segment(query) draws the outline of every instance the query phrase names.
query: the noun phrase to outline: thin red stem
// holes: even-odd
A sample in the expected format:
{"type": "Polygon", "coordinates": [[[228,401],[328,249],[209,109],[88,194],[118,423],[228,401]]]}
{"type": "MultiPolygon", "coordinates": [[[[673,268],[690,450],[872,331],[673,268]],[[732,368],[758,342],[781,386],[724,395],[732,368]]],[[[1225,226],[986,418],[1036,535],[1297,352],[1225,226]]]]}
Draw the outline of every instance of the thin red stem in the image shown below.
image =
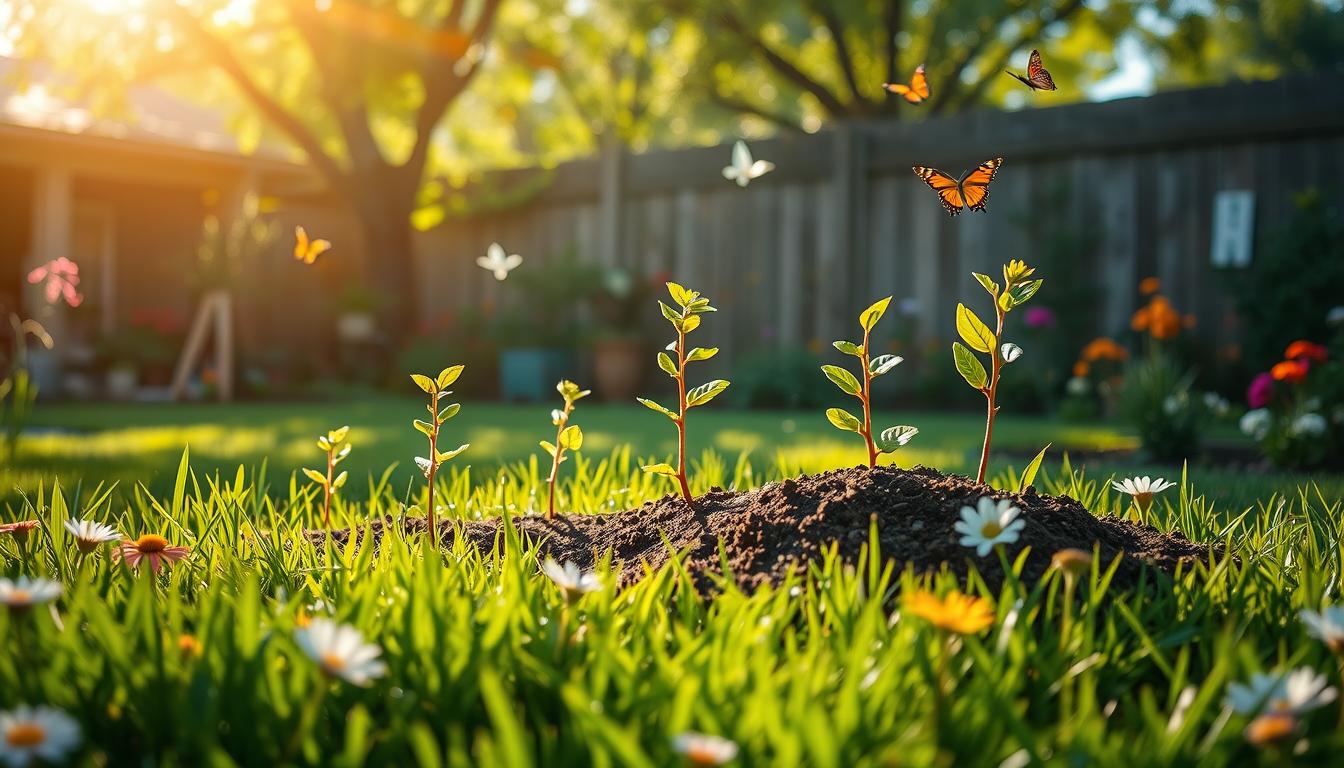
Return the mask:
{"type": "Polygon", "coordinates": [[[563,449],[561,442],[561,437],[566,426],[568,418],[572,410],[572,402],[566,401],[561,418],[558,423],[552,469],[548,480],[549,488],[549,493],[547,519],[553,519],[555,515],[554,509],[555,501],[555,490],[563,449]]]}
{"type": "Polygon", "coordinates": [[[327,451],[327,465],[326,482],[324,486],[324,499],[323,520],[325,528],[330,528],[330,512],[332,493],[334,462],[334,454],[336,446],[333,445],[331,449],[327,451]]]}
{"type": "Polygon", "coordinates": [[[1006,313],[999,304],[996,297],[995,303],[997,322],[994,344],[990,351],[991,357],[991,376],[989,385],[984,391],[987,401],[987,414],[986,429],[977,478],[977,484],[983,484],[985,480],[994,425],[998,410],[996,403],[996,397],[1002,366],[1002,358],[999,349],[999,341],[1002,336],[1006,313]]]}
{"type": "Polygon", "coordinates": [[[437,439],[439,428],[437,413],[437,391],[430,394],[431,407],[429,408],[430,414],[431,433],[428,437],[429,447],[429,464],[427,474],[427,493],[426,512],[428,528],[431,538],[431,544],[434,548],[438,549],[438,537],[434,502],[435,482],[437,466],[437,439]]]}
{"type": "MultiPolygon", "coordinates": [[[[687,401],[685,379],[685,367],[686,363],[685,346],[685,332],[678,329],[677,349],[678,361],[678,418],[676,423],[678,431],[678,459],[677,476],[683,496],[688,506],[694,507],[693,500],[686,473],[686,441],[685,426],[687,410],[687,401]]],[[[683,321],[688,316],[688,312],[684,309],[682,315],[683,321]]]]}
{"type": "Polygon", "coordinates": [[[863,377],[863,386],[860,398],[863,408],[863,435],[865,439],[868,453],[868,463],[870,468],[875,468],[878,452],[872,434],[871,399],[870,391],[872,378],[869,366],[869,357],[870,329],[865,328],[863,339],[861,362],[863,377]]]}

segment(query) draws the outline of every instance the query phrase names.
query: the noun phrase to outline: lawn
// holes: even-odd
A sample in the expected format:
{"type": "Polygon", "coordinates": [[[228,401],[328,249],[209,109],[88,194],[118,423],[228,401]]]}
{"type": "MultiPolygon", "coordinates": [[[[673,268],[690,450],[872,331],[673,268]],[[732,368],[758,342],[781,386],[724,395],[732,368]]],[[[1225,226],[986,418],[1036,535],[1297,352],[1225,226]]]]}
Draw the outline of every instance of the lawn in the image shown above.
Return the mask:
{"type": "MultiPolygon", "coordinates": [[[[63,404],[41,407],[16,459],[0,468],[0,498],[10,502],[59,477],[65,486],[117,482],[122,491],[141,483],[157,494],[168,493],[184,446],[190,446],[193,467],[198,473],[231,472],[239,465],[258,470],[264,462],[273,488],[283,487],[301,465],[317,466],[322,458],[313,440],[330,428],[349,424],[354,451],[346,465],[352,476],[346,495],[359,496],[394,463],[398,465],[388,480],[394,488],[404,488],[418,476],[411,459],[423,452],[423,437],[409,426],[424,408],[417,400],[372,394],[356,399],[297,403],[195,404],[63,404]]],[[[820,411],[745,411],[713,407],[697,410],[690,426],[689,451],[695,457],[710,449],[730,465],[745,453],[761,475],[778,466],[794,474],[860,463],[865,457],[858,437],[834,430],[820,411]]],[[[452,463],[456,470],[470,466],[475,476],[490,475],[502,466],[542,455],[537,441],[552,437],[548,405],[468,403],[447,426],[444,444],[471,443],[471,450],[452,463]]],[[[1023,465],[1041,448],[1052,443],[1046,472],[1058,471],[1064,451],[1099,451],[1136,448],[1137,440],[1131,430],[1120,425],[1067,423],[1040,417],[1021,417],[1005,412],[996,424],[993,470],[1023,465]]],[[[905,412],[876,414],[877,424],[915,424],[921,433],[895,457],[901,466],[923,464],[950,472],[973,473],[983,430],[982,416],[973,413],[905,412]]],[[[663,418],[639,406],[593,405],[582,403],[575,420],[585,429],[585,453],[599,457],[627,445],[634,458],[665,457],[675,451],[675,433],[663,418]]],[[[1274,492],[1289,493],[1314,481],[1327,495],[1344,496],[1344,478],[1337,476],[1254,475],[1196,465],[1190,471],[1199,488],[1217,503],[1243,507],[1274,492]]],[[[1072,462],[1095,476],[1136,472],[1179,475],[1180,467],[1148,465],[1134,460],[1099,462],[1072,462]]]]}

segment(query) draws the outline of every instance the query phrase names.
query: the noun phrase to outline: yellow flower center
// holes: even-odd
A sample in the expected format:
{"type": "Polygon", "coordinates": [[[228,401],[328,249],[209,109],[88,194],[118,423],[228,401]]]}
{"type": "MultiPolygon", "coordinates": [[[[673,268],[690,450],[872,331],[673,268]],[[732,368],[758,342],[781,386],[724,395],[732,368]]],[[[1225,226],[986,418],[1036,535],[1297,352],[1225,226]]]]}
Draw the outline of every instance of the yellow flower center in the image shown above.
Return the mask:
{"type": "Polygon", "coordinates": [[[334,653],[330,652],[322,655],[321,660],[321,664],[327,669],[333,671],[338,671],[342,669],[346,666],[346,662],[344,658],[334,653]]]}
{"type": "Polygon", "coordinates": [[[19,748],[31,748],[42,744],[46,739],[46,734],[40,726],[34,723],[18,723],[10,728],[5,737],[8,746],[19,748]]]}
{"type": "Polygon", "coordinates": [[[153,534],[145,534],[135,541],[135,547],[144,553],[162,552],[169,544],[168,540],[161,536],[153,534]]]}
{"type": "Polygon", "coordinates": [[[989,522],[985,523],[981,529],[981,535],[988,540],[999,536],[1003,531],[1003,527],[993,520],[989,522]]]}

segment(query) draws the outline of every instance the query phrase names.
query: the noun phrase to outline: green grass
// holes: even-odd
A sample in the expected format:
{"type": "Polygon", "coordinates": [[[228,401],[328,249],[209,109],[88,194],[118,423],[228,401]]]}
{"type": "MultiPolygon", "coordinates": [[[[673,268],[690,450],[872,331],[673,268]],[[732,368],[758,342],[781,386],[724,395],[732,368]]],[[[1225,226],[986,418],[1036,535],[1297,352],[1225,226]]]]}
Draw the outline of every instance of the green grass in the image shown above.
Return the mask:
{"type": "MultiPolygon", "coordinates": [[[[344,467],[352,476],[346,493],[360,494],[393,463],[399,464],[387,481],[401,490],[418,477],[411,459],[423,453],[422,436],[409,425],[424,409],[417,399],[373,395],[356,400],[222,405],[106,404],[64,404],[41,407],[16,459],[0,466],[0,500],[10,503],[59,477],[68,486],[118,482],[120,495],[140,483],[159,495],[168,493],[182,447],[189,444],[197,472],[231,474],[238,465],[259,470],[264,460],[273,489],[284,487],[290,475],[303,465],[317,466],[322,460],[313,440],[328,429],[349,423],[354,452],[344,467]]],[[[696,457],[708,448],[732,461],[745,452],[760,473],[777,464],[797,473],[860,463],[865,457],[860,439],[830,427],[820,410],[799,412],[741,411],[711,407],[696,411],[690,425],[689,449],[696,457]]],[[[444,445],[471,442],[472,449],[451,464],[486,474],[541,453],[536,441],[551,436],[548,404],[530,406],[467,402],[459,415],[446,425],[444,445]]],[[[1054,445],[1045,466],[1058,469],[1064,451],[1134,448],[1138,441],[1128,428],[1109,424],[1075,424],[1005,413],[996,422],[994,471],[1013,463],[1020,465],[1048,442],[1054,445]]],[[[901,412],[877,414],[878,424],[909,423],[922,432],[894,458],[901,465],[925,464],[950,472],[969,473],[975,470],[983,428],[982,416],[973,413],[901,412]]],[[[675,432],[663,417],[638,406],[590,405],[584,400],[575,418],[585,431],[585,451],[599,456],[626,445],[636,457],[668,457],[675,449],[675,432]]],[[[1256,475],[1195,466],[1191,474],[1216,502],[1242,508],[1274,492],[1285,492],[1316,481],[1328,495],[1344,496],[1344,478],[1333,476],[1256,475]]],[[[1084,465],[1094,475],[1139,473],[1173,475],[1178,469],[1137,463],[1084,465]]]]}
{"type": "MultiPolygon", "coordinates": [[[[61,707],[81,721],[86,739],[79,765],[509,765],[675,766],[670,739],[686,729],[724,735],[742,746],[737,765],[1205,765],[1284,764],[1286,757],[1259,756],[1240,736],[1248,720],[1223,708],[1228,684],[1261,670],[1309,666],[1335,678],[1335,660],[1297,621],[1297,610],[1338,600],[1344,561],[1341,502],[1304,491],[1246,510],[1213,506],[1190,484],[1165,494],[1143,522],[1224,543],[1226,554],[1130,594],[1111,587],[1103,569],[1080,586],[1081,603],[1065,618],[1055,577],[1034,587],[1010,581],[995,595],[973,576],[968,588],[994,600],[996,620],[988,632],[952,642],[899,608],[895,593],[918,585],[870,556],[850,567],[830,561],[774,590],[699,599],[676,563],[629,589],[607,586],[570,607],[538,571],[534,553],[513,541],[502,554],[425,551],[423,541],[394,535],[377,548],[312,547],[298,533],[319,515],[310,489],[266,493],[241,469],[217,482],[187,470],[184,462],[161,495],[134,494],[123,503],[43,489],[16,515],[39,516],[45,525],[24,550],[0,535],[0,573],[44,574],[67,584],[54,609],[0,615],[0,710],[25,702],[61,707]],[[352,624],[383,648],[388,674],[366,689],[324,679],[295,643],[295,627],[301,616],[330,616],[352,624]],[[60,523],[71,514],[105,520],[130,533],[160,531],[193,551],[163,579],[128,571],[100,553],[80,564],[60,523]],[[199,640],[199,657],[178,650],[183,633],[199,640]]],[[[633,503],[662,492],[664,484],[641,475],[626,450],[569,464],[566,499],[585,512],[633,503]]],[[[538,499],[541,475],[534,466],[518,466],[484,477],[458,473],[438,490],[450,516],[517,513],[538,499]]],[[[1344,745],[1337,707],[1304,716],[1302,764],[1326,764],[1344,745]]],[[[1055,474],[1037,481],[1046,491],[1071,493],[1095,513],[1126,513],[1122,502],[1093,477],[1055,474]]],[[[401,491],[380,485],[336,505],[341,524],[400,509],[401,491]]],[[[728,467],[709,458],[695,483],[753,486],[790,468],[728,467]]]]}

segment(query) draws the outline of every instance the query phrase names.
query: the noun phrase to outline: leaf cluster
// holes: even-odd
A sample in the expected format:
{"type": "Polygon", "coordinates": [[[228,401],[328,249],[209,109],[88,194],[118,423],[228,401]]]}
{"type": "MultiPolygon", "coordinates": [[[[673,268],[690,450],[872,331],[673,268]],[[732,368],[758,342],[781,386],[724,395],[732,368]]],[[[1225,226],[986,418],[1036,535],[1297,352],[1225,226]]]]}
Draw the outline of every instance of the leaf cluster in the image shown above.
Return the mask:
{"type": "MultiPolygon", "coordinates": [[[[348,440],[349,426],[343,426],[337,429],[331,430],[325,435],[318,437],[316,441],[318,447],[327,454],[329,466],[333,468],[341,463],[350,455],[353,446],[348,440]]],[[[348,478],[348,472],[342,471],[332,479],[329,488],[327,474],[321,470],[305,467],[302,472],[311,480],[324,488],[330,493],[334,493],[344,486],[348,478]]]]}
{"type": "MultiPolygon", "coordinates": [[[[886,354],[870,358],[869,339],[872,330],[885,313],[892,299],[888,296],[874,303],[860,314],[858,319],[864,335],[862,344],[844,340],[834,341],[833,346],[841,353],[858,358],[861,370],[866,371],[865,379],[861,380],[845,368],[833,365],[822,365],[821,369],[825,376],[843,392],[860,400],[867,414],[871,406],[871,381],[891,371],[904,360],[901,356],[886,354]]],[[[895,452],[919,432],[914,426],[901,425],[888,428],[876,436],[871,435],[871,425],[866,426],[864,421],[843,408],[828,408],[826,415],[831,424],[839,429],[860,434],[872,442],[879,453],[895,452]]]]}
{"type": "Polygon", "coordinates": [[[437,440],[440,427],[459,412],[461,408],[460,403],[441,404],[441,400],[452,393],[448,388],[459,378],[464,370],[465,365],[455,365],[444,369],[435,377],[412,373],[411,378],[420,389],[430,397],[426,409],[429,415],[429,420],[419,419],[412,420],[413,427],[428,438],[432,457],[416,457],[415,462],[425,476],[429,477],[432,470],[465,451],[470,444],[464,444],[450,451],[437,451],[437,440]]]}

